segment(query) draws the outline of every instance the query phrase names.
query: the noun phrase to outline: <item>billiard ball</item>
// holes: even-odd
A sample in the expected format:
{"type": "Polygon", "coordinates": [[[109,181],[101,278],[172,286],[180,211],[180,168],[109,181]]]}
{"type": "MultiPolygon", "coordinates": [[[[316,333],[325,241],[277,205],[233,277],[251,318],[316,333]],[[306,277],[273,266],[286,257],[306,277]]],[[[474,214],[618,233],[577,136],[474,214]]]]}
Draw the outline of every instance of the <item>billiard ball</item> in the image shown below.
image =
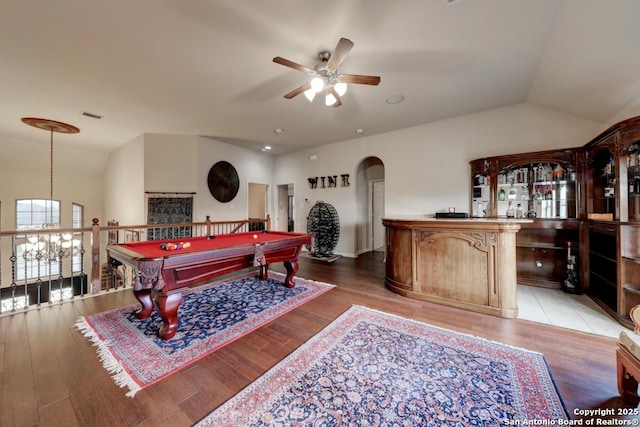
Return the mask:
{"type": "Polygon", "coordinates": [[[257,234],[254,234],[253,237],[253,239],[257,239],[258,238],[257,234]]]}

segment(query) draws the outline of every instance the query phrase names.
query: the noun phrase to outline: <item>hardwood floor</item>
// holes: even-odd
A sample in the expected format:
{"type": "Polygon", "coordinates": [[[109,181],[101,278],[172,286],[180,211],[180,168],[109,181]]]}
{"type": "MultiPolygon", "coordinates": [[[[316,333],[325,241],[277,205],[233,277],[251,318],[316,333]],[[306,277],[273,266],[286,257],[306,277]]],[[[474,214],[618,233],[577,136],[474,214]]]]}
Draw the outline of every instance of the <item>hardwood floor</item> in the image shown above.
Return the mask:
{"type": "MultiPolygon", "coordinates": [[[[386,290],[383,283],[384,264],[380,253],[367,253],[356,259],[342,258],[330,263],[301,258],[298,276],[339,285],[332,290],[159,382],[141,391],[133,398],[125,398],[125,390],[117,387],[99,361],[94,347],[73,326],[78,317],[134,303],[131,291],[117,292],[0,318],[0,361],[2,386],[0,390],[0,426],[190,426],[258,377],[316,333],[353,304],[362,305],[458,331],[544,353],[568,410],[624,407],[616,386],[615,339],[578,332],[518,319],[508,320],[404,298],[386,290]]],[[[274,270],[284,271],[283,267],[273,265],[274,270]]]]}

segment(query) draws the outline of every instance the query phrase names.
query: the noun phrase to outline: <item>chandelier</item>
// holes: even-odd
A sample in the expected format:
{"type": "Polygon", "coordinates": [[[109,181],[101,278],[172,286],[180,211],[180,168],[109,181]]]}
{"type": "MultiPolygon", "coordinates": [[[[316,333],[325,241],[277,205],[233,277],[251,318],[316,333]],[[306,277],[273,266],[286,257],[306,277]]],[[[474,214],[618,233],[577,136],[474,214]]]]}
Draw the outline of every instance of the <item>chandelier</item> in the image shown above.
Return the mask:
{"type": "Polygon", "coordinates": [[[50,187],[49,200],[45,202],[45,221],[40,227],[45,233],[32,234],[27,237],[27,242],[23,246],[23,258],[28,261],[48,262],[59,261],[71,255],[77,255],[81,250],[81,240],[73,239],[72,233],[55,232],[60,228],[58,222],[54,221],[53,199],[54,177],[54,163],[53,159],[54,151],[54,143],[53,136],[54,132],[70,134],[74,134],[80,132],[77,127],[64,123],[47,119],[28,117],[20,119],[26,124],[41,129],[46,130],[50,132],[50,172],[49,181],[50,187]]]}

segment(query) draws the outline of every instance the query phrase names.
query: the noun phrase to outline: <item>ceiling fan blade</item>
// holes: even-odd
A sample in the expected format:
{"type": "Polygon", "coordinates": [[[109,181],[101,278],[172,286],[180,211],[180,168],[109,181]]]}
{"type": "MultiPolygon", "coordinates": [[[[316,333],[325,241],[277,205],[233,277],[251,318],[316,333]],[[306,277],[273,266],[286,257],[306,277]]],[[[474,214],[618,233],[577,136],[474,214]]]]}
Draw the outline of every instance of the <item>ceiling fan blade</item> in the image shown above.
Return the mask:
{"type": "Polygon", "coordinates": [[[348,74],[340,75],[340,80],[345,83],[359,84],[374,85],[378,85],[381,79],[379,76],[357,75],[348,74]]]}
{"type": "Polygon", "coordinates": [[[305,73],[308,74],[314,74],[315,72],[313,69],[286,59],[281,57],[274,57],[273,62],[286,66],[305,73]]]}
{"type": "Polygon", "coordinates": [[[327,68],[334,70],[338,68],[346,56],[353,47],[354,43],[348,39],[344,38],[341,38],[336,46],[327,63],[327,68]]]}
{"type": "Polygon", "coordinates": [[[307,83],[303,85],[284,95],[284,98],[289,99],[291,99],[296,96],[302,93],[311,88],[311,83],[307,83]]]}
{"type": "Polygon", "coordinates": [[[335,97],[336,101],[333,105],[334,108],[336,108],[342,105],[342,103],[340,95],[338,94],[333,86],[329,86],[327,89],[328,93],[329,92],[335,97]]]}

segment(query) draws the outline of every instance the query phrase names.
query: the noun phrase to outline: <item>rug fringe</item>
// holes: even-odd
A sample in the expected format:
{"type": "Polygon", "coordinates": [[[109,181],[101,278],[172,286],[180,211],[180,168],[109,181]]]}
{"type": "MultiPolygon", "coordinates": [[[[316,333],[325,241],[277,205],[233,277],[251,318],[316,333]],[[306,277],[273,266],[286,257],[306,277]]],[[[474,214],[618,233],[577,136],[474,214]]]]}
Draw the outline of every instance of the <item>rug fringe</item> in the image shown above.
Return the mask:
{"type": "Polygon", "coordinates": [[[76,321],[75,326],[83,335],[84,337],[89,339],[97,349],[98,356],[103,366],[111,375],[111,377],[119,387],[127,387],[130,391],[124,395],[128,397],[133,398],[137,392],[142,388],[133,379],[126,370],[120,361],[111,353],[109,342],[100,340],[100,338],[83,316],[76,321]]]}

